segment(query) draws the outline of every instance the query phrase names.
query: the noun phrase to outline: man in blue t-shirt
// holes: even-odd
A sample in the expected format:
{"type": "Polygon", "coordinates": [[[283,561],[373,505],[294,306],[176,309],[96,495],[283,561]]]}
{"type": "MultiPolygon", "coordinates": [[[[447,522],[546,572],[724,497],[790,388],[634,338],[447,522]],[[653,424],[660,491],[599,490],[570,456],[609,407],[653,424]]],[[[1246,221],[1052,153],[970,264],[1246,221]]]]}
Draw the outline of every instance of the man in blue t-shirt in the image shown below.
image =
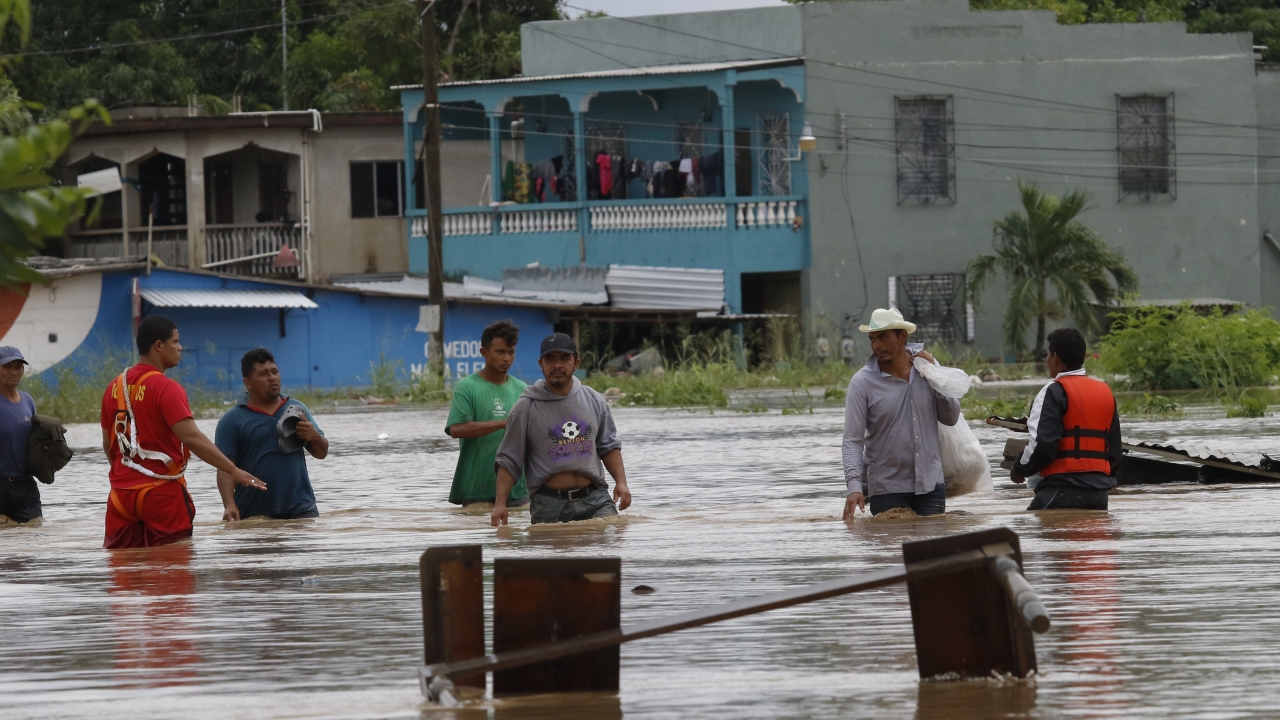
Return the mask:
{"type": "Polygon", "coordinates": [[[28,442],[32,431],[31,419],[37,412],[31,395],[17,389],[28,365],[22,354],[16,347],[4,346],[0,348],[0,525],[5,518],[18,523],[24,523],[43,516],[39,491],[35,479],[26,471],[28,442]]]}
{"type": "Polygon", "coordinates": [[[235,521],[255,516],[283,519],[317,517],[319,514],[301,446],[289,452],[283,449],[280,428],[291,406],[296,406],[304,418],[296,423],[296,436],[315,459],[327,457],[329,442],[316,424],[309,410],[299,402],[282,396],[280,374],[272,354],[263,347],[244,353],[241,364],[246,392],[238,404],[220,419],[215,432],[215,445],[239,468],[263,480],[267,486],[266,491],[244,486],[237,487],[230,477],[219,471],[217,482],[224,505],[224,521],[235,521]]]}

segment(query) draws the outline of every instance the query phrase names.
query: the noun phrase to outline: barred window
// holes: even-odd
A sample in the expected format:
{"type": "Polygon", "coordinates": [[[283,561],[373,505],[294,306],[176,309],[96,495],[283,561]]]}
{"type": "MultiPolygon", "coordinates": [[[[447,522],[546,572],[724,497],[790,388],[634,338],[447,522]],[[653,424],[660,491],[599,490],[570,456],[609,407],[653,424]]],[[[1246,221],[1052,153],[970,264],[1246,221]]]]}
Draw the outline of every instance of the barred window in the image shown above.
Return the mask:
{"type": "Polygon", "coordinates": [[[921,96],[907,98],[895,97],[895,131],[896,143],[898,203],[914,200],[922,204],[944,201],[954,202],[956,198],[955,171],[954,121],[951,96],[942,97],[921,96]]]}
{"type": "Polygon", "coordinates": [[[792,194],[792,187],[789,113],[780,115],[763,114],[759,116],[762,150],[758,155],[759,194],[765,196],[784,196],[792,194]]]}
{"type": "Polygon", "coordinates": [[[1133,196],[1148,202],[1159,195],[1176,196],[1174,129],[1174,97],[1172,93],[1167,95],[1117,96],[1118,159],[1120,199],[1133,196]]]}
{"type": "Polygon", "coordinates": [[[952,343],[971,341],[969,306],[965,301],[965,273],[946,273],[923,275],[904,275],[893,278],[891,297],[906,319],[917,325],[917,332],[912,335],[912,341],[952,343]]]}

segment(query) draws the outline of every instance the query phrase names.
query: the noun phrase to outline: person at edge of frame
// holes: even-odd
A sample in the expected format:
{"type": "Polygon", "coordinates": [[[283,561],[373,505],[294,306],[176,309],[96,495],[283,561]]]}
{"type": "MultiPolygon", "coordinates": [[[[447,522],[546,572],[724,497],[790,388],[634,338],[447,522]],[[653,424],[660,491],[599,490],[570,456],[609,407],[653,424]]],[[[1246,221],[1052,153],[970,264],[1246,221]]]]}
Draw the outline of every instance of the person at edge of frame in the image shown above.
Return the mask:
{"type": "Polygon", "coordinates": [[[242,357],[241,366],[245,391],[236,405],[220,418],[215,433],[215,443],[219,450],[243,470],[269,481],[267,492],[262,492],[236,483],[226,472],[218,471],[217,482],[224,508],[223,522],[232,522],[257,516],[279,519],[315,518],[319,515],[305,457],[302,452],[286,452],[281,448],[279,426],[290,407],[297,407],[303,416],[296,424],[296,435],[312,458],[323,460],[328,454],[329,442],[305,405],[281,394],[281,375],[272,353],[263,347],[247,351],[242,357]]]}
{"type": "Polygon", "coordinates": [[[630,506],[632,500],[623,464],[621,443],[607,402],[597,391],[581,383],[574,374],[581,362],[575,340],[562,333],[554,333],[541,341],[539,363],[545,377],[526,389],[509,414],[507,432],[496,454],[497,491],[490,523],[496,527],[508,523],[507,496],[521,472],[525,473],[531,499],[530,516],[532,524],[562,522],[613,516],[630,506]],[[604,475],[606,469],[616,483],[611,501],[604,475]]]}
{"type": "Polygon", "coordinates": [[[1011,471],[1011,480],[1016,483],[1027,482],[1036,494],[1027,510],[1072,508],[1077,509],[1108,510],[1108,491],[1116,486],[1115,470],[1121,458],[1122,448],[1120,423],[1115,399],[1108,385],[1100,380],[1086,377],[1083,365],[1087,348],[1083,335],[1076,328],[1061,328],[1049,333],[1046,364],[1053,381],[1041,389],[1033,402],[1028,419],[1028,429],[1031,439],[1011,471]]]}
{"type": "MultiPolygon", "coordinates": [[[[480,353],[485,362],[483,368],[462,378],[455,384],[451,406],[445,429],[446,435],[459,440],[460,452],[448,498],[450,503],[466,506],[475,503],[493,503],[496,497],[497,477],[495,469],[496,453],[505,435],[510,412],[527,386],[525,382],[508,374],[514,362],[520,329],[510,320],[500,320],[489,325],[482,330],[480,353]]],[[[512,489],[507,499],[508,506],[520,506],[529,504],[528,492],[522,475],[512,489]]]]}
{"type": "Polygon", "coordinates": [[[944,514],[946,495],[938,435],[938,423],[953,427],[960,415],[959,401],[936,392],[911,364],[915,356],[936,364],[936,360],[917,343],[908,342],[909,335],[917,330],[915,324],[906,321],[896,308],[874,310],[869,324],[859,327],[869,338],[873,354],[850,380],[846,397],[846,412],[842,454],[847,493],[843,516],[846,523],[869,502],[871,515],[878,515],[894,508],[909,508],[920,516],[944,514]]]}
{"type": "Polygon", "coordinates": [[[36,406],[31,395],[18,389],[28,363],[18,348],[11,346],[0,347],[0,404],[3,408],[0,412],[0,525],[5,524],[3,518],[19,524],[36,521],[42,518],[42,508],[40,492],[36,481],[27,471],[28,446],[33,427],[32,420],[36,413],[36,406]]]}
{"type": "Polygon", "coordinates": [[[236,483],[266,491],[265,483],[234,465],[197,427],[183,386],[163,374],[181,363],[182,347],[177,326],[165,316],[153,316],[143,319],[137,328],[136,341],[140,357],[137,365],[127,369],[105,389],[101,407],[102,445],[109,462],[110,491],[107,505],[104,547],[109,549],[165,545],[191,537],[195,507],[186,488],[185,471],[191,453],[232,477],[236,483]]]}

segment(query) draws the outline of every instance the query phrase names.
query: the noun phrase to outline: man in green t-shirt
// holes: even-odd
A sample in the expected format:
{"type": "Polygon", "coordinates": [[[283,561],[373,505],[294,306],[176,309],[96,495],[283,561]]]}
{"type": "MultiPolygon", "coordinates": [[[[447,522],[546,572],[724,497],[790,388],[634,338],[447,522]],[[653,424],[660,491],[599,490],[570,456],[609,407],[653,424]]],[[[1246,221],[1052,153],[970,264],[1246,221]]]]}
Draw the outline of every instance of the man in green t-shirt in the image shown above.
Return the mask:
{"type": "MultiPolygon", "coordinates": [[[[462,505],[481,502],[494,503],[496,490],[495,455],[505,433],[508,414],[526,387],[526,383],[507,374],[514,361],[519,328],[506,319],[487,326],[482,333],[480,352],[486,365],[479,371],[460,379],[455,386],[451,409],[445,429],[446,434],[460,440],[460,454],[449,497],[449,502],[462,505]]],[[[523,505],[529,502],[525,482],[522,476],[509,494],[508,505],[523,505]]]]}

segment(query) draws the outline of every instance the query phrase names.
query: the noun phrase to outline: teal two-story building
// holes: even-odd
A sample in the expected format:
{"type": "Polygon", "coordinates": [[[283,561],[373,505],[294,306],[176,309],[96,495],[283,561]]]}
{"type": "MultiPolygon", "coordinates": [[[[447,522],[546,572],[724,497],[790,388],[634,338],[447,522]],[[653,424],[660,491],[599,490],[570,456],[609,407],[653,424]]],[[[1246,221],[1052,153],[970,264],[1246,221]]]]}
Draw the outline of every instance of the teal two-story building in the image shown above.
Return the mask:
{"type": "MultiPolygon", "coordinates": [[[[703,63],[530,76],[500,80],[443,84],[441,92],[443,135],[445,273],[500,279],[503,270],[537,263],[551,267],[627,265],[719,269],[725,272],[725,302],[731,312],[764,310],[743,300],[743,286],[768,285],[770,295],[800,311],[799,276],[809,265],[805,159],[797,144],[803,125],[805,78],[801,59],[703,63]]],[[[410,272],[426,272],[425,211],[419,177],[411,170],[405,173],[410,272]]],[[[402,88],[405,111],[405,168],[413,169],[422,150],[421,88],[402,88]]]]}
{"type": "MultiPolygon", "coordinates": [[[[442,84],[445,272],[498,280],[506,268],[627,265],[723,269],[725,310],[735,313],[799,311],[812,334],[853,336],[875,307],[897,306],[920,326],[922,340],[974,344],[986,356],[1003,354],[1001,285],[976,302],[965,293],[966,268],[976,256],[992,251],[992,223],[1019,208],[1018,181],[1033,181],[1057,195],[1081,187],[1094,195],[1084,220],[1134,265],[1144,299],[1171,302],[1184,298],[1280,307],[1280,159],[1274,127],[1280,112],[1280,71],[1256,61],[1249,34],[1188,34],[1181,23],[1060,25],[1048,11],[971,11],[967,0],[868,0],[675,15],[527,23],[521,30],[523,77],[442,84]],[[802,135],[815,139],[816,149],[800,151],[802,135]]],[[[403,87],[404,155],[400,170],[379,166],[378,193],[395,209],[398,192],[406,203],[410,272],[426,272],[425,218],[416,161],[422,154],[421,88],[403,87]]]]}

